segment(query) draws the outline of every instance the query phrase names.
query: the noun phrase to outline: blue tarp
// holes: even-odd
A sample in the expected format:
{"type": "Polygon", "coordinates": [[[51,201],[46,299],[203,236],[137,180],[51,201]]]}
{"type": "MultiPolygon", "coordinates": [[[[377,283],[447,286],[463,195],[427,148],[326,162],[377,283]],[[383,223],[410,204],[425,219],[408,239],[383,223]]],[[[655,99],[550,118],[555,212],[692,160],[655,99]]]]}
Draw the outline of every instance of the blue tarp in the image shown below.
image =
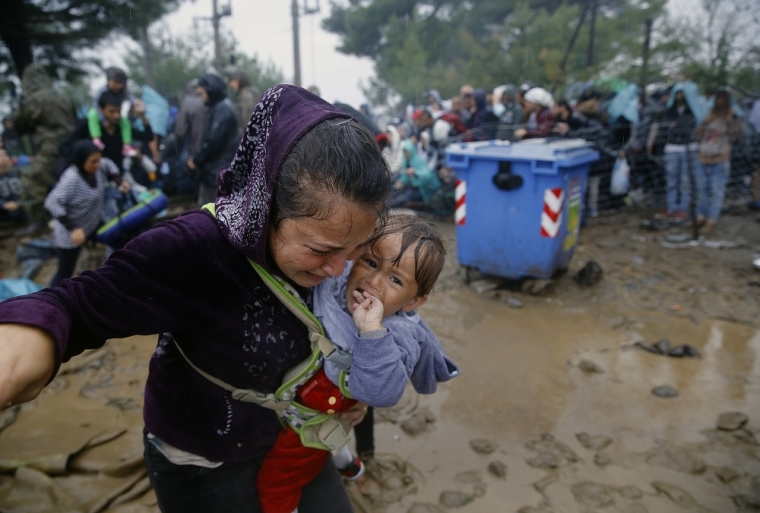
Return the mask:
{"type": "MultiPolygon", "coordinates": [[[[167,128],[169,116],[169,104],[167,100],[149,86],[142,86],[142,100],[145,104],[146,108],[146,116],[150,124],[153,133],[162,137],[167,136],[167,128]]],[[[135,123],[136,128],[142,128],[141,120],[138,119],[135,123]]]]}
{"type": "Polygon", "coordinates": [[[0,279],[0,301],[14,297],[33,293],[43,289],[43,287],[28,279],[0,279]]]}
{"type": "Polygon", "coordinates": [[[678,91],[683,91],[687,103],[692,112],[695,117],[697,124],[701,124],[707,113],[705,102],[699,94],[697,85],[693,82],[688,81],[684,82],[679,82],[674,85],[667,103],[667,107],[670,108],[675,101],[675,96],[678,91]]]}
{"type": "Polygon", "coordinates": [[[612,121],[620,117],[623,117],[632,123],[639,123],[638,101],[639,87],[635,84],[630,84],[617,93],[608,106],[608,111],[612,121]]]}

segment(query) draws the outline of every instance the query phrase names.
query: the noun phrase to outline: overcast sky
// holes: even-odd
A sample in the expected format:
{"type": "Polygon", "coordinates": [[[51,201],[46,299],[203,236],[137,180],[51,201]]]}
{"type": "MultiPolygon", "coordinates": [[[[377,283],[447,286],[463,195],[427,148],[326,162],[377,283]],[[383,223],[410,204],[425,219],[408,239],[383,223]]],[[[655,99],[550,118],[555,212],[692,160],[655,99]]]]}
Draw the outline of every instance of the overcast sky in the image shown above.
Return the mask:
{"type": "MultiPolygon", "coordinates": [[[[327,101],[341,100],[357,107],[365,100],[358,86],[359,79],[364,81],[373,74],[373,63],[368,59],[360,59],[340,53],[335,49],[339,41],[338,37],[321,29],[321,19],[329,13],[328,0],[321,0],[321,13],[300,17],[301,74],[303,87],[316,84],[327,101]]],[[[290,0],[219,0],[220,7],[230,1],[232,5],[232,17],[222,18],[222,30],[231,31],[239,42],[239,49],[248,54],[257,53],[260,59],[265,62],[271,59],[284,73],[286,80],[291,81],[294,75],[291,6],[290,0]]],[[[167,16],[165,20],[175,36],[188,31],[195,17],[209,17],[212,12],[212,0],[196,0],[183,3],[177,12],[167,16]]],[[[309,0],[310,7],[316,6],[316,0],[309,0]]],[[[304,0],[298,0],[302,6],[304,0]]]]}

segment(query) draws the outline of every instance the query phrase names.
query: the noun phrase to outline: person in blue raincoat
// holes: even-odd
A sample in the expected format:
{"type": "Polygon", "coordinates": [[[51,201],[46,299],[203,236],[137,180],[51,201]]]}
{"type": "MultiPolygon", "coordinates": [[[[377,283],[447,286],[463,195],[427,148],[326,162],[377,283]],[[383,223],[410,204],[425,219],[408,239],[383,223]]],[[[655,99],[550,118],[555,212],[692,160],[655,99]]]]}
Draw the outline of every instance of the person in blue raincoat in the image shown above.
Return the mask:
{"type": "Polygon", "coordinates": [[[403,158],[400,166],[401,170],[398,181],[396,183],[395,190],[390,202],[390,207],[400,207],[410,203],[424,202],[426,204],[441,185],[435,172],[431,170],[426,159],[417,152],[415,145],[411,140],[406,140],[403,145],[403,158]]]}

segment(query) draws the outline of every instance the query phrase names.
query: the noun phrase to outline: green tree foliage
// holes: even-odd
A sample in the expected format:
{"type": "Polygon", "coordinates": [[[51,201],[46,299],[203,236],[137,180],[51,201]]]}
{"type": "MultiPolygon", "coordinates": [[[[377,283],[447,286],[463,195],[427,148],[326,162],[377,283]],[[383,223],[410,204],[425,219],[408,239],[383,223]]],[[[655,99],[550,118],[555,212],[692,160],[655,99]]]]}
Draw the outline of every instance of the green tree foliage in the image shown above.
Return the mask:
{"type": "Polygon", "coordinates": [[[660,66],[673,77],[690,79],[696,82],[705,93],[729,85],[742,95],[753,95],[760,91],[760,43],[757,39],[757,34],[760,29],[760,3],[748,0],[700,0],[694,2],[693,10],[661,21],[659,38],[665,51],[660,51],[660,66]]]}
{"type": "MultiPolygon", "coordinates": [[[[152,47],[152,61],[154,88],[161,94],[170,99],[180,95],[189,81],[213,71],[213,48],[209,43],[212,39],[211,29],[206,24],[194,23],[192,29],[170,43],[165,39],[160,43],[154,43],[160,39],[159,35],[168,33],[168,26],[158,26],[151,30],[148,40],[152,47]]],[[[284,81],[283,72],[271,62],[261,63],[257,55],[250,56],[240,52],[233,52],[235,64],[248,73],[251,84],[262,90],[284,81]]],[[[146,57],[142,49],[128,53],[123,56],[130,79],[136,84],[141,85],[146,83],[146,57]]],[[[235,48],[234,41],[223,41],[223,48],[235,48]]]]}
{"type": "Polygon", "coordinates": [[[644,38],[644,20],[661,14],[665,0],[596,0],[597,7],[592,66],[588,65],[589,27],[591,17],[589,13],[563,69],[561,65],[582,11],[592,1],[530,0],[471,0],[467,2],[436,0],[374,0],[369,2],[350,1],[347,5],[332,4],[331,14],[323,23],[324,28],[341,36],[341,52],[375,59],[377,77],[366,89],[372,98],[386,97],[389,90],[396,91],[404,101],[417,101],[428,88],[437,88],[446,97],[455,94],[461,85],[467,83],[486,88],[528,80],[552,88],[562,88],[569,83],[609,72],[628,77],[637,77],[641,64],[639,59],[644,38]]]}
{"type": "Polygon", "coordinates": [[[76,58],[77,51],[84,48],[91,48],[113,32],[120,32],[134,38],[152,22],[176,8],[183,0],[3,0],[0,18],[0,37],[4,44],[0,46],[0,72],[5,76],[14,73],[19,76],[27,65],[36,60],[44,63],[52,69],[62,69],[68,79],[83,73],[82,67],[83,61],[76,58]]]}

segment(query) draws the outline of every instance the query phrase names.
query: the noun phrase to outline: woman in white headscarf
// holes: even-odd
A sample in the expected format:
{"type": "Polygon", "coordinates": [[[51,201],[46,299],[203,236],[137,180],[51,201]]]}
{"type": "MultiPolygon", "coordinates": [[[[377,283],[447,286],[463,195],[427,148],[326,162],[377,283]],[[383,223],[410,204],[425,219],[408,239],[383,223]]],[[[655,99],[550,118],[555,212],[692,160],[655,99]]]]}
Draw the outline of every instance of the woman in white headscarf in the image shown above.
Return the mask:
{"type": "Polygon", "coordinates": [[[531,88],[524,96],[524,117],[527,117],[526,127],[515,130],[515,139],[522,139],[546,137],[551,135],[554,124],[554,119],[551,112],[554,102],[552,95],[546,90],[542,88],[531,88]]]}

